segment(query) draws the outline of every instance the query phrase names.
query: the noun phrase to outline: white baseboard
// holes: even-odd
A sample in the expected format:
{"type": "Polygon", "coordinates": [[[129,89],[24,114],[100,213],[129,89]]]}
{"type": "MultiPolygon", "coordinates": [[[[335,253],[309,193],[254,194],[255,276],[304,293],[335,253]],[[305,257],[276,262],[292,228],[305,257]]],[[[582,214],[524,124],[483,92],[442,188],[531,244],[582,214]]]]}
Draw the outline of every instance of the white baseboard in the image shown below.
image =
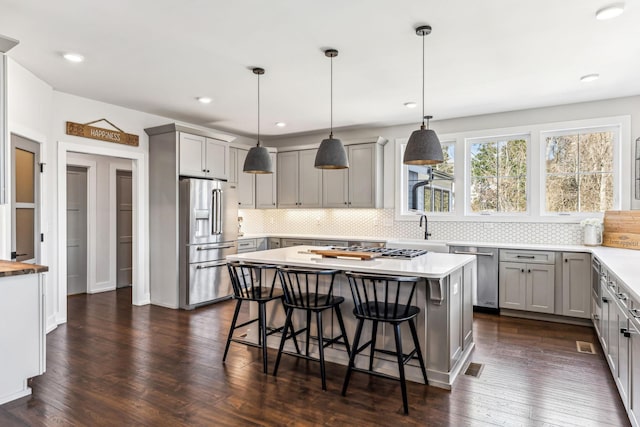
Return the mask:
{"type": "Polygon", "coordinates": [[[98,282],[91,288],[93,289],[87,289],[87,294],[92,294],[115,290],[116,286],[110,281],[107,281],[103,282],[98,282]]]}

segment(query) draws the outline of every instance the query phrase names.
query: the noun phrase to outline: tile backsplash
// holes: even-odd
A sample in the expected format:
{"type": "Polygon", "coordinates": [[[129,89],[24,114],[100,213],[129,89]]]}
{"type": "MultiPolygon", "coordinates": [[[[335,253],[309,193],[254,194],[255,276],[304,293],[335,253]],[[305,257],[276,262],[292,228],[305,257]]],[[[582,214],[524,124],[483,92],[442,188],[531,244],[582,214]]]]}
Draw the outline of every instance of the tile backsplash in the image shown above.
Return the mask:
{"type": "MultiPolygon", "coordinates": [[[[347,236],[366,236],[373,237],[422,239],[424,231],[418,227],[418,217],[413,221],[394,221],[394,209],[284,209],[262,210],[245,209],[238,214],[244,218],[242,229],[245,233],[285,234],[347,236]]],[[[582,230],[579,224],[519,222],[498,222],[438,221],[430,218],[429,223],[430,239],[437,240],[509,243],[554,244],[582,244],[582,230]]]]}

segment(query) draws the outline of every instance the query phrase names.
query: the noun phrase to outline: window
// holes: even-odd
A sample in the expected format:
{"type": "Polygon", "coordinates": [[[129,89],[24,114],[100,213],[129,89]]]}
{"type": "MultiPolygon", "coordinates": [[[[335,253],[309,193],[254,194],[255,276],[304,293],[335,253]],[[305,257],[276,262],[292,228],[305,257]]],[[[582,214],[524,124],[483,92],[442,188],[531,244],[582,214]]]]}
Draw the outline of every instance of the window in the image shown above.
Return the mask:
{"type": "Polygon", "coordinates": [[[618,128],[592,128],[564,132],[544,133],[543,140],[545,151],[545,212],[552,213],[603,212],[614,207],[614,145],[618,137],[618,128]]]}
{"type": "Polygon", "coordinates": [[[515,135],[506,137],[475,139],[469,140],[469,163],[470,173],[469,177],[470,187],[469,209],[471,213],[489,214],[494,213],[520,213],[527,212],[527,170],[528,166],[527,151],[529,135],[515,135]]]}
{"type": "Polygon", "coordinates": [[[443,152],[444,162],[440,164],[430,166],[402,165],[406,169],[407,179],[407,185],[405,188],[407,204],[406,210],[416,210],[428,212],[453,212],[454,208],[454,172],[455,146],[454,142],[441,142],[443,152]]]}

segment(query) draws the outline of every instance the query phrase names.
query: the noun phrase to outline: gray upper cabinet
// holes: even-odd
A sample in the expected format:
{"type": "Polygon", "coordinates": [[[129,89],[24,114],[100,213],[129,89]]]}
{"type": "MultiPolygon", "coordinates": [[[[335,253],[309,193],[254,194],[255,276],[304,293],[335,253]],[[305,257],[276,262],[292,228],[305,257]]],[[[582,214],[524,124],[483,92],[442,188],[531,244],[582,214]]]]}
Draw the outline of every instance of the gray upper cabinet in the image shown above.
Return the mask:
{"type": "Polygon", "coordinates": [[[256,174],[255,180],[256,182],[256,195],[255,200],[256,208],[261,209],[272,209],[277,207],[277,177],[278,173],[277,162],[277,157],[276,153],[270,153],[274,174],[256,174]]]}
{"type": "Polygon", "coordinates": [[[237,188],[238,204],[239,208],[255,208],[255,175],[243,172],[243,167],[248,151],[243,149],[235,149],[236,153],[237,188]]]}
{"type": "Polygon", "coordinates": [[[277,158],[278,167],[277,180],[277,187],[278,207],[283,208],[318,208],[322,207],[322,171],[314,167],[316,151],[318,150],[314,149],[278,153],[277,158]]]}
{"type": "Polygon", "coordinates": [[[221,179],[227,180],[229,176],[229,147],[227,142],[217,140],[212,138],[180,132],[179,139],[179,175],[184,176],[221,179]]]}
{"type": "Polygon", "coordinates": [[[346,147],[349,159],[350,167],[345,170],[323,170],[323,206],[331,208],[382,208],[383,147],[377,143],[349,145],[346,147]]]}

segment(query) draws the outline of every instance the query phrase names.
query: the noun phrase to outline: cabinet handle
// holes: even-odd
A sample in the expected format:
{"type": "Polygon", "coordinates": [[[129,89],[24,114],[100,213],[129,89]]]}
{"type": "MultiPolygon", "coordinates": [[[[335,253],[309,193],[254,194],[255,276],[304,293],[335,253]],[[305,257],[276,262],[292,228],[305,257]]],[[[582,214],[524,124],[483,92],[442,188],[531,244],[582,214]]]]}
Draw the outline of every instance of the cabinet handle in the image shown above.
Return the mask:
{"type": "Polygon", "coordinates": [[[629,338],[630,338],[631,334],[631,332],[626,328],[621,328],[620,331],[621,335],[622,333],[624,337],[629,338]]]}
{"type": "Polygon", "coordinates": [[[613,281],[608,281],[608,286],[611,287],[615,287],[615,282],[613,281]]]}
{"type": "Polygon", "coordinates": [[[602,298],[602,302],[608,304],[609,302],[609,300],[607,298],[603,297],[602,298]]]}
{"type": "Polygon", "coordinates": [[[521,269],[521,273],[524,273],[524,269],[521,269]]]}
{"type": "Polygon", "coordinates": [[[532,270],[528,269],[528,273],[531,273],[531,271],[532,270]]]}
{"type": "Polygon", "coordinates": [[[627,300],[627,296],[623,293],[619,293],[617,294],[616,294],[618,298],[619,299],[623,301],[626,301],[627,300]]]}
{"type": "Polygon", "coordinates": [[[593,315],[594,320],[599,320],[599,316],[596,314],[593,315]]]}
{"type": "Polygon", "coordinates": [[[634,318],[639,319],[640,317],[640,310],[638,309],[628,309],[629,312],[634,318]]]}
{"type": "Polygon", "coordinates": [[[348,204],[345,200],[344,204],[347,205],[348,204]]]}
{"type": "Polygon", "coordinates": [[[566,264],[568,262],[568,258],[565,258],[564,261],[566,264]]]}
{"type": "Polygon", "coordinates": [[[535,259],[535,256],[531,256],[517,255],[517,258],[520,259],[535,259]]]}

